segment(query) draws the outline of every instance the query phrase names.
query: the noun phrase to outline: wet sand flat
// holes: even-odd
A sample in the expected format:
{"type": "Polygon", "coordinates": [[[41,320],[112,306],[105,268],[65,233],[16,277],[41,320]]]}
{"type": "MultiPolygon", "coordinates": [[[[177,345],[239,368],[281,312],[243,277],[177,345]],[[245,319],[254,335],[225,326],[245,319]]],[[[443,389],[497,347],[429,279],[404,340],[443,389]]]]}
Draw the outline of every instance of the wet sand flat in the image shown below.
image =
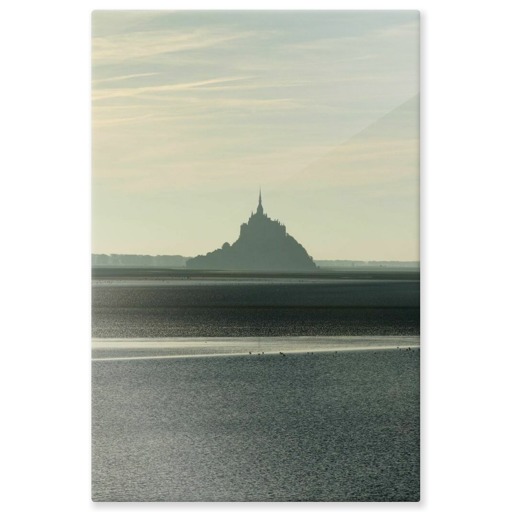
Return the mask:
{"type": "Polygon", "coordinates": [[[371,337],[343,336],[321,337],[302,337],[284,336],[282,337],[248,337],[244,338],[226,337],[172,338],[132,338],[128,339],[120,338],[107,339],[97,338],[92,340],[92,354],[93,360],[109,359],[162,358],[221,356],[226,355],[260,355],[319,352],[332,352],[352,350],[370,350],[419,348],[419,336],[375,336],[371,337]]]}

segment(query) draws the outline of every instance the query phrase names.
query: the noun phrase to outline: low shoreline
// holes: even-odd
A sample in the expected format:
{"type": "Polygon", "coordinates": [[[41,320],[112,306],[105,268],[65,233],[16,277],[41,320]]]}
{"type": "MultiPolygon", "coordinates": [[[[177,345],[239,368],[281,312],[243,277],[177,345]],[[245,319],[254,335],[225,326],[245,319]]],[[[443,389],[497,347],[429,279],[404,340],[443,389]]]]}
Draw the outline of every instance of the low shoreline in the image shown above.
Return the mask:
{"type": "Polygon", "coordinates": [[[274,281],[278,280],[289,281],[297,280],[306,281],[312,280],[319,281],[360,280],[407,280],[420,281],[420,269],[402,268],[388,268],[336,269],[320,269],[308,271],[285,272],[279,271],[240,271],[210,270],[196,270],[180,268],[150,267],[92,267],[92,281],[105,281],[112,286],[118,281],[126,281],[147,283],[157,281],[178,282],[183,281],[187,282],[202,281],[212,282],[217,281],[228,281],[233,280],[238,282],[249,281],[255,282],[262,281],[274,281]]]}
{"type": "Polygon", "coordinates": [[[420,336],[389,336],[303,337],[288,337],[284,336],[264,338],[260,337],[248,338],[200,338],[122,339],[118,338],[108,339],[92,339],[92,361],[108,361],[158,359],[175,359],[201,357],[248,356],[258,357],[274,355],[326,353],[352,351],[403,350],[420,348],[420,336]]]}
{"type": "Polygon", "coordinates": [[[251,356],[255,357],[296,355],[305,354],[314,354],[330,353],[362,351],[404,350],[419,350],[420,346],[403,346],[399,347],[393,346],[385,346],[373,347],[370,346],[366,347],[346,347],[335,349],[311,349],[307,351],[302,349],[296,350],[291,350],[285,353],[276,351],[270,352],[250,354],[246,352],[242,353],[225,353],[174,355],[133,356],[128,356],[96,358],[92,358],[92,362],[113,361],[146,360],[169,359],[201,358],[220,357],[230,357],[251,356]]]}

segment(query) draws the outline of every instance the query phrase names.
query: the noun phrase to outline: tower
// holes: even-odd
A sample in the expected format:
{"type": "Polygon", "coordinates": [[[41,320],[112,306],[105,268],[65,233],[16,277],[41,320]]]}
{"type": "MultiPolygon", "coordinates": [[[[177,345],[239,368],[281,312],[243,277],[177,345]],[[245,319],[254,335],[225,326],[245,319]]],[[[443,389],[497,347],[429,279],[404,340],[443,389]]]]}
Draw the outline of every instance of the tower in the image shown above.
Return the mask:
{"type": "Polygon", "coordinates": [[[260,187],[259,197],[259,201],[256,213],[259,215],[263,215],[263,211],[261,195],[261,189],[260,187]]]}

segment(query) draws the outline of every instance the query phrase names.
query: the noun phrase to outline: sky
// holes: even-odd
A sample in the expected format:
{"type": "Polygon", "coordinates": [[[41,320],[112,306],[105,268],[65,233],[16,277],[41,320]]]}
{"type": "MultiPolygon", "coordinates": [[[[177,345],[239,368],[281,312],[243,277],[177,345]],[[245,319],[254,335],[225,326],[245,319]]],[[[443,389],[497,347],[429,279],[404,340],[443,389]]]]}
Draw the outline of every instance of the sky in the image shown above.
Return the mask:
{"type": "Polygon", "coordinates": [[[266,214],[281,221],[314,259],[419,260],[419,12],[408,11],[94,11],[92,23],[92,252],[101,253],[198,255],[237,240],[240,226],[256,208],[260,186],[266,214]]]}

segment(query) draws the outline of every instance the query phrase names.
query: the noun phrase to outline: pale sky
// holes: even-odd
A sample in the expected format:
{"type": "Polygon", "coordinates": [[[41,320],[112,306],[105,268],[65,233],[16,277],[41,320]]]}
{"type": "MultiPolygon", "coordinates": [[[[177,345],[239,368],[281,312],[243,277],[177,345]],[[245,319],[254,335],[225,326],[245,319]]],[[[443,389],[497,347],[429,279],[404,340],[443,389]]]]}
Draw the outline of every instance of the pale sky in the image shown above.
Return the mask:
{"type": "Polygon", "coordinates": [[[281,221],[315,259],[419,260],[419,14],[415,11],[181,11],[98,11],[93,14],[92,65],[92,123],[93,155],[92,192],[93,253],[178,254],[189,256],[204,254],[238,238],[240,224],[256,209],[260,185],[266,214],[281,221]]]}

